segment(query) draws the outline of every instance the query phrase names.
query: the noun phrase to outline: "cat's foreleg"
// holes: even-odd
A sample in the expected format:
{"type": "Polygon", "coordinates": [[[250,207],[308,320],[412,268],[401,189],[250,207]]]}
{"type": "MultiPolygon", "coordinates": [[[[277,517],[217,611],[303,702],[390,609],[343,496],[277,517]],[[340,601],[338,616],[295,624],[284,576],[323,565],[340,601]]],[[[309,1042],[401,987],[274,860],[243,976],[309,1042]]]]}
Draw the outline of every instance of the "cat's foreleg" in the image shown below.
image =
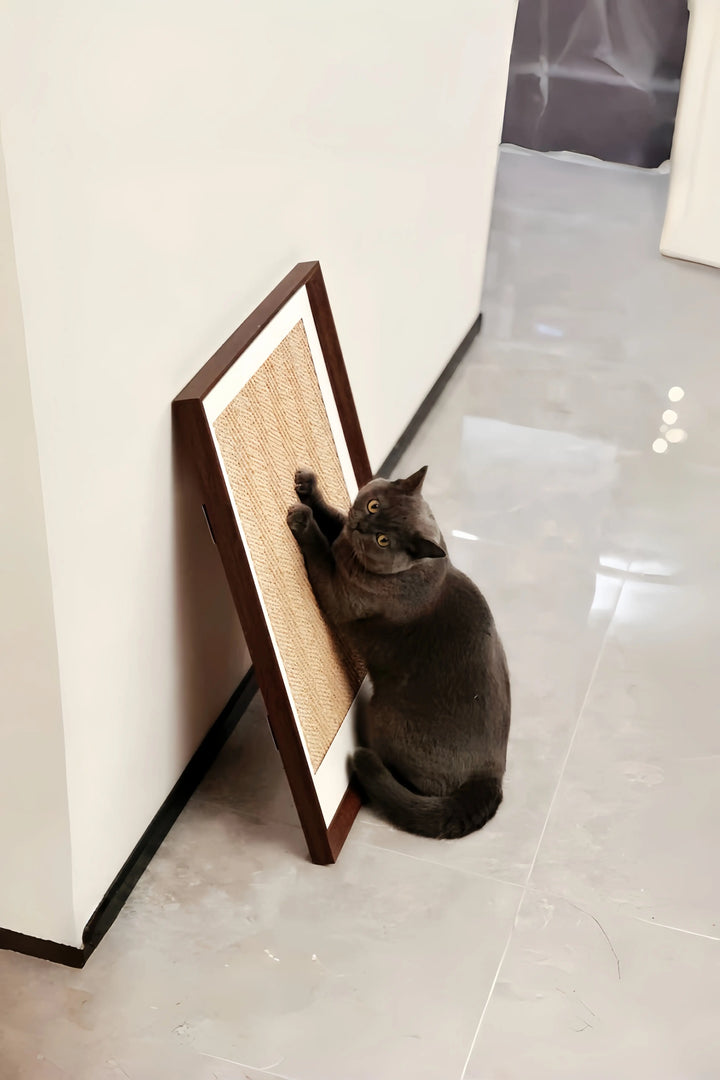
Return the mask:
{"type": "Polygon", "coordinates": [[[311,509],[316,522],[320,530],[331,546],[345,526],[346,514],[342,511],[333,507],[326,503],[319,489],[316,475],[310,470],[302,468],[296,471],[294,479],[295,490],[300,502],[311,509]]]}
{"type": "Polygon", "coordinates": [[[327,539],[321,531],[310,507],[302,503],[290,507],[287,514],[287,523],[296,540],[304,558],[309,580],[321,609],[331,621],[337,620],[338,615],[335,592],[335,562],[327,539]]]}

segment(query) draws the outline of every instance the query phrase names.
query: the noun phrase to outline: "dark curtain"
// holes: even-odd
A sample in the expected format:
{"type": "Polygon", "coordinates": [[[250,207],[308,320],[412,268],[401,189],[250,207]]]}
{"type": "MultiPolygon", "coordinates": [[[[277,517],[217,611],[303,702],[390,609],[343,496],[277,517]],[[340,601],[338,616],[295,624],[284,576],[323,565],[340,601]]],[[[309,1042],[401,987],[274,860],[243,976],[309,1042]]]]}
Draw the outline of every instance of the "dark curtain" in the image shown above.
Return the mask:
{"type": "Polygon", "coordinates": [[[607,160],[648,167],[655,167],[669,157],[688,22],[687,0],[520,0],[511,59],[503,135],[503,141],[539,150],[571,150],[607,160]]]}

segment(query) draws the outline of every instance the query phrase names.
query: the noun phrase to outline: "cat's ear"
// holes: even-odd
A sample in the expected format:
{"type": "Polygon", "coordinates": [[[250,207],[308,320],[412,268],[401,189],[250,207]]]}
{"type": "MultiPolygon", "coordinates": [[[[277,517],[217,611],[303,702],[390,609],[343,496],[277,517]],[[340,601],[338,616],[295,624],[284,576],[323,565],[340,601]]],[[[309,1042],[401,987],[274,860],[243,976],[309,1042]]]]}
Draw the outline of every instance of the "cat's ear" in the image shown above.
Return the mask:
{"type": "Polygon", "coordinates": [[[435,542],[424,537],[419,534],[415,534],[412,539],[409,546],[409,550],[412,556],[417,559],[428,558],[445,558],[446,554],[445,550],[435,542]]]}
{"type": "Polygon", "coordinates": [[[398,480],[394,482],[396,486],[406,493],[419,493],[421,489],[427,471],[428,465],[422,467],[410,476],[406,478],[398,480]]]}

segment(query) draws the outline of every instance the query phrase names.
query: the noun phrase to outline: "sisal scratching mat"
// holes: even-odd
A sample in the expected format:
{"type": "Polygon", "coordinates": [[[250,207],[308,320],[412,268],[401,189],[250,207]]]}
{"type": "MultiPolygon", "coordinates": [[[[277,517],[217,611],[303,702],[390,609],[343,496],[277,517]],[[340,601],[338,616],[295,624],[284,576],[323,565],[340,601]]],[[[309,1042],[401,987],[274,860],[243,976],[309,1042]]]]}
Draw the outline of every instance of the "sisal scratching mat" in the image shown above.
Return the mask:
{"type": "Polygon", "coordinates": [[[303,322],[299,321],[215,421],[214,429],[278,650],[292,691],[313,769],[317,770],[350,707],[362,680],[362,673],[328,627],[314,599],[300,551],[286,523],[286,509],[297,500],[292,480],[297,467],[309,467],[316,473],[327,502],[345,510],[350,501],[320,391],[303,322]]]}
{"type": "Polygon", "coordinates": [[[372,475],[319,264],[303,262],[287,275],[194,377],[173,402],[174,419],[185,448],[197,464],[203,510],[239,615],[258,684],[313,861],[324,864],[335,861],[360,805],[359,795],[349,780],[348,763],[354,751],[359,689],[365,674],[362,667],[330,629],[316,603],[301,553],[286,521],[288,507],[297,502],[293,476],[300,466],[314,470],[326,501],[345,510],[372,475]]]}

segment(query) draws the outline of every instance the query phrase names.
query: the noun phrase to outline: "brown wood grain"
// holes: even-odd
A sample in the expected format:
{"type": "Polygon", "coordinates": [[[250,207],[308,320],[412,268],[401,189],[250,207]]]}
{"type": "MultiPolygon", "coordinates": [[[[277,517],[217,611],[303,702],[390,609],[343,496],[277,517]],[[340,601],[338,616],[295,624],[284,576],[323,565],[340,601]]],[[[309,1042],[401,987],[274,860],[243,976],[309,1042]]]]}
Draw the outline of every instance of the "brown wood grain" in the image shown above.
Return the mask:
{"type": "Polygon", "coordinates": [[[308,297],[325,358],[328,373],[358,485],[360,489],[372,479],[372,472],[353,396],[319,262],[306,282],[308,297]]]}
{"type": "Polygon", "coordinates": [[[362,803],[362,798],[353,783],[351,781],[327,831],[329,845],[332,856],[332,861],[336,861],[362,803]]]}

